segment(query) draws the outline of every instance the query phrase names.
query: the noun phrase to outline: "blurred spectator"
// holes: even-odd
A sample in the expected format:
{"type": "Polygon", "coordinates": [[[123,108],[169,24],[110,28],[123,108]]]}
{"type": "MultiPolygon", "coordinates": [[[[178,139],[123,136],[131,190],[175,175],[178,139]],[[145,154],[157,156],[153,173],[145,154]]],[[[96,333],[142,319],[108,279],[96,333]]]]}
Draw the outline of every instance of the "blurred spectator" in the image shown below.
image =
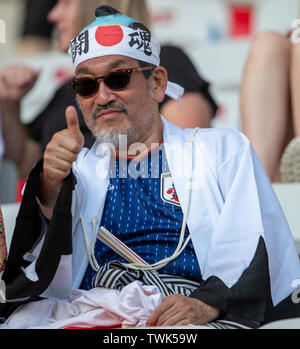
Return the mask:
{"type": "Polygon", "coordinates": [[[268,176],[272,182],[300,182],[300,102],[299,98],[300,86],[300,44],[291,42],[290,35],[283,35],[277,32],[267,31],[256,35],[252,43],[245,67],[241,88],[241,110],[242,130],[250,140],[262,163],[268,176]]]}
{"type": "Polygon", "coordinates": [[[2,124],[4,144],[4,156],[9,159],[13,160],[19,168],[22,168],[22,164],[27,161],[24,157],[28,155],[28,160],[32,164],[39,159],[40,155],[39,151],[28,136],[27,129],[20,123],[20,101],[24,96],[34,85],[39,75],[39,71],[34,71],[30,68],[19,65],[7,66],[0,75],[0,113],[2,117],[2,124]]]}
{"type": "Polygon", "coordinates": [[[38,52],[50,50],[51,46],[53,29],[53,24],[47,21],[47,16],[49,12],[53,7],[56,4],[57,0],[25,0],[24,11],[24,19],[22,25],[21,39],[19,45],[18,50],[18,54],[23,55],[30,55],[34,54],[38,52]]]}

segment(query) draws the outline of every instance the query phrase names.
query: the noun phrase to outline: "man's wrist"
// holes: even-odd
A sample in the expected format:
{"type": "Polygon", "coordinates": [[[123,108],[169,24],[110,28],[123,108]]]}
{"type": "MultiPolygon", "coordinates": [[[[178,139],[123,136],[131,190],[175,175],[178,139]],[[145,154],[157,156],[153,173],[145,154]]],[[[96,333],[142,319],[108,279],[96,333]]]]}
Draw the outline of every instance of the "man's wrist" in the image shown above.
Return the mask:
{"type": "Polygon", "coordinates": [[[36,198],[38,203],[44,215],[50,220],[52,216],[52,214],[56,201],[59,192],[62,184],[62,182],[53,181],[45,176],[44,172],[41,172],[39,189],[36,198]]]}

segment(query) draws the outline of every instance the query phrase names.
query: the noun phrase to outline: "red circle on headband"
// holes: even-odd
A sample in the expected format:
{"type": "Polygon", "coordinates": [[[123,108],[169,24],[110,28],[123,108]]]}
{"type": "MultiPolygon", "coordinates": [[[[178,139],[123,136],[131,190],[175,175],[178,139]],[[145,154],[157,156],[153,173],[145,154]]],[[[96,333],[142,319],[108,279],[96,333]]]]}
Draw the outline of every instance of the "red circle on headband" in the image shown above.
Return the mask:
{"type": "Polygon", "coordinates": [[[96,31],[95,34],[96,41],[101,45],[104,46],[113,46],[118,44],[122,41],[123,37],[123,31],[121,27],[117,25],[111,25],[107,26],[99,26],[96,31]]]}

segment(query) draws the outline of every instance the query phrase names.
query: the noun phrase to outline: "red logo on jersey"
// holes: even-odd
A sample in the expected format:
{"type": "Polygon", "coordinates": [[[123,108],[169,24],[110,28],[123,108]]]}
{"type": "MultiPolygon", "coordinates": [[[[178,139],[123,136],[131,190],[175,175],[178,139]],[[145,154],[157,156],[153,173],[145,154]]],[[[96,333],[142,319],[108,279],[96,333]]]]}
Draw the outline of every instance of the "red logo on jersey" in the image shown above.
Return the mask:
{"type": "Polygon", "coordinates": [[[164,201],[171,203],[171,204],[180,205],[179,199],[170,173],[163,173],[165,174],[161,174],[161,199],[164,201]]]}
{"type": "Polygon", "coordinates": [[[167,190],[167,194],[170,195],[171,195],[172,200],[173,200],[179,203],[179,200],[177,195],[176,190],[174,186],[174,183],[171,188],[167,190]]]}

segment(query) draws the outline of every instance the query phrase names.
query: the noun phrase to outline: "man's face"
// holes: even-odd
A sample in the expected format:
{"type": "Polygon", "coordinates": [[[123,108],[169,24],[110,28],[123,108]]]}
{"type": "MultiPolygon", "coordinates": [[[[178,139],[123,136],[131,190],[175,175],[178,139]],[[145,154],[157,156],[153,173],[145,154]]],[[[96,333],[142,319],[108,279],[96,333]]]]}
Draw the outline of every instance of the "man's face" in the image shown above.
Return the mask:
{"type": "MultiPolygon", "coordinates": [[[[161,122],[158,110],[158,102],[160,102],[162,91],[152,93],[142,71],[131,73],[130,82],[124,90],[116,91],[109,89],[101,79],[97,94],[86,98],[78,95],[78,100],[87,125],[94,135],[102,142],[109,142],[118,147],[119,135],[127,135],[127,141],[128,145],[136,142],[145,143],[158,132],[158,129],[161,122]]],[[[116,69],[126,69],[139,67],[138,62],[134,59],[125,56],[111,55],[88,60],[83,62],[78,65],[76,73],[76,78],[89,77],[96,77],[103,76],[116,69]]],[[[162,85],[161,89],[165,88],[162,85]]]]}

